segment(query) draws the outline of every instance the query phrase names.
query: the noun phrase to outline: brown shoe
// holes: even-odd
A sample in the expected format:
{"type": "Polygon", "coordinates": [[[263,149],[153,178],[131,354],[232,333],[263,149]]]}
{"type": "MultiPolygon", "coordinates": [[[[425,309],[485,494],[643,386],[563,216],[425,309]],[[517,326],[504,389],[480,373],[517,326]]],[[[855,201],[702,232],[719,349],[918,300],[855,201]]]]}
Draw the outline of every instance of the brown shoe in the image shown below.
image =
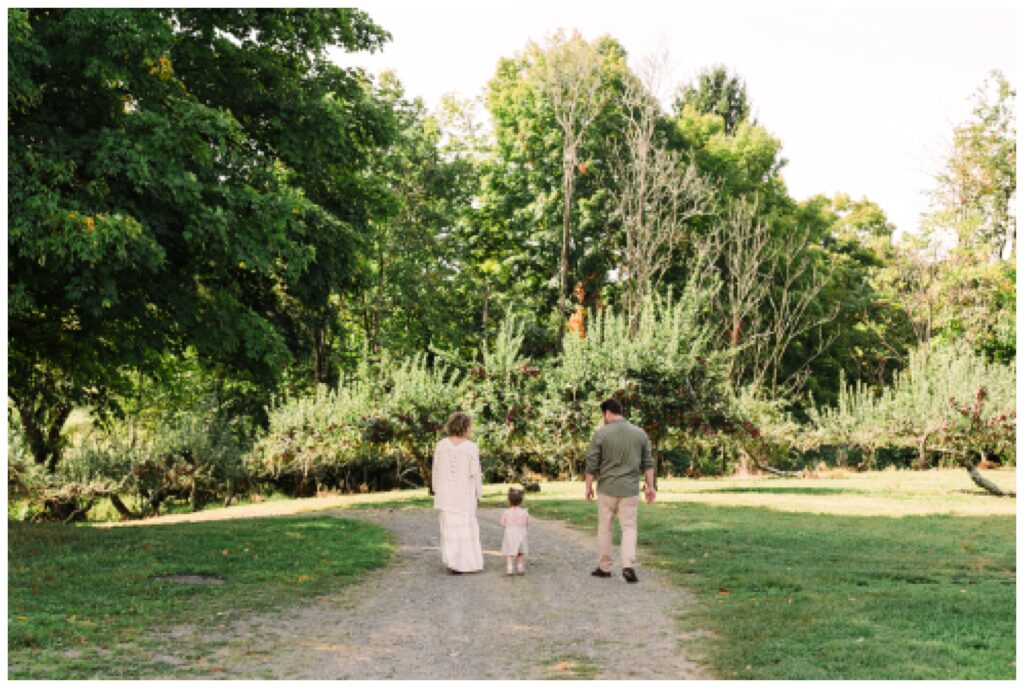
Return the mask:
{"type": "Polygon", "coordinates": [[[604,571],[598,567],[593,571],[591,573],[592,576],[602,578],[610,578],[612,574],[608,571],[604,571]]]}
{"type": "Polygon", "coordinates": [[[628,583],[637,583],[638,579],[634,569],[632,568],[623,568],[623,576],[628,583]]]}

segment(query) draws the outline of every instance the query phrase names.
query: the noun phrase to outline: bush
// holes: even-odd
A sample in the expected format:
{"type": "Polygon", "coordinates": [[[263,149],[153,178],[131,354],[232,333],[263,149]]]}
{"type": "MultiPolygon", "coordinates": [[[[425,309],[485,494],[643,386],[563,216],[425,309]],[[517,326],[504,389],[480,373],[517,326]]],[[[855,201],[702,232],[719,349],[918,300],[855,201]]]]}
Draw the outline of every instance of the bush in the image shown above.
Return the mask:
{"type": "MultiPolygon", "coordinates": [[[[911,352],[908,367],[896,375],[892,384],[880,390],[874,390],[861,383],[851,386],[842,383],[838,406],[819,409],[812,406],[809,410],[812,445],[828,445],[857,450],[864,455],[863,467],[879,467],[886,457],[899,456],[901,461],[932,435],[962,422],[961,406],[971,402],[982,389],[988,400],[984,408],[978,410],[978,423],[965,425],[961,430],[964,442],[969,442],[970,435],[980,433],[993,419],[1012,416],[1015,411],[1015,364],[989,363],[964,345],[935,344],[922,346],[911,352]]],[[[996,445],[994,457],[1006,463],[1015,463],[1013,445],[1003,442],[996,445]]],[[[946,456],[946,465],[955,464],[955,459],[946,456]]]]}
{"type": "Polygon", "coordinates": [[[443,364],[430,366],[423,355],[397,362],[386,356],[374,367],[365,362],[353,376],[343,377],[336,389],[318,388],[314,396],[289,398],[268,408],[269,426],[244,461],[253,476],[291,494],[308,495],[327,487],[351,491],[429,484],[434,445],[449,414],[462,407],[463,383],[457,371],[443,364]]]}

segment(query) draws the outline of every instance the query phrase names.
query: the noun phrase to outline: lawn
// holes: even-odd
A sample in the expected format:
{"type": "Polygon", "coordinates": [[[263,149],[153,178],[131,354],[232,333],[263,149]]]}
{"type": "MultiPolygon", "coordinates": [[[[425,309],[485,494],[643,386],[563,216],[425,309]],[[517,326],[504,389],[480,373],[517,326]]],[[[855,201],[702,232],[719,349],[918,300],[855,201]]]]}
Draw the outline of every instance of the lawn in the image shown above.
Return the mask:
{"type": "MultiPolygon", "coordinates": [[[[989,497],[974,487],[964,471],[845,473],[814,479],[713,479],[660,481],[658,502],[640,507],[641,570],[653,566],[696,595],[698,603],[688,617],[679,619],[680,633],[689,632],[688,651],[698,654],[720,679],[1013,679],[1015,675],[1015,500],[989,497]],[[694,629],[711,631],[694,640],[694,629]]],[[[220,624],[237,612],[312,598],[355,580],[358,573],[385,563],[391,544],[385,532],[364,523],[308,515],[322,509],[392,506],[429,507],[431,500],[423,489],[370,495],[342,495],[250,505],[163,517],[161,525],[108,528],[9,523],[9,647],[12,678],[83,677],[102,669],[110,677],[111,652],[125,654],[147,642],[143,631],[153,625],[220,624]],[[203,573],[224,577],[221,585],[182,585],[160,582],[153,577],[178,573],[203,573]],[[273,512],[282,517],[253,519],[273,512]]],[[[596,507],[582,500],[582,482],[541,483],[541,493],[527,493],[526,504],[536,516],[564,519],[590,532],[596,528],[596,507]]],[[[507,485],[486,485],[483,506],[502,506],[507,485]]],[[[1015,470],[988,471],[987,477],[1008,488],[1015,484],[1015,470]]],[[[127,665],[126,678],[158,673],[142,665],[127,665]]]]}
{"type": "MultiPolygon", "coordinates": [[[[658,503],[640,508],[640,544],[650,555],[640,564],[660,567],[673,581],[697,594],[700,609],[680,622],[680,627],[709,629],[712,634],[695,648],[719,678],[749,679],[1015,679],[1015,502],[977,495],[963,471],[923,473],[887,472],[822,481],[770,480],[664,481],[658,503]],[[854,515],[866,506],[868,513],[889,515],[854,515]],[[756,506],[742,503],[756,498],[756,506]]],[[[589,530],[597,529],[595,507],[579,500],[580,484],[544,486],[540,494],[527,496],[532,514],[564,519],[589,530]]],[[[997,472],[995,479],[1012,486],[1014,471],[997,472]]]]}
{"type": "Polygon", "coordinates": [[[149,667],[134,660],[150,640],[146,630],[188,624],[215,627],[243,612],[265,609],[332,592],[357,580],[360,573],[386,564],[393,550],[389,534],[384,529],[358,521],[305,516],[122,528],[16,523],[8,524],[8,628],[9,678],[86,678],[100,671],[104,677],[136,678],[159,673],[159,667],[149,667]],[[220,583],[195,584],[167,582],[161,576],[196,574],[216,578],[220,583]]]}

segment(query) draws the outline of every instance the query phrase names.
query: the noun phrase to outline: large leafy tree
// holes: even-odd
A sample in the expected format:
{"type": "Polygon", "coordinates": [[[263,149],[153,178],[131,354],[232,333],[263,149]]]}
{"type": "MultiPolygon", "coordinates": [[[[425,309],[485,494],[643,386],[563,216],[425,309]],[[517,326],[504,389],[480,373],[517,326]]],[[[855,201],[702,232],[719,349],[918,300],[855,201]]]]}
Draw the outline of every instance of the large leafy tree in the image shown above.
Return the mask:
{"type": "Polygon", "coordinates": [[[605,172],[612,159],[609,139],[621,129],[621,93],[627,73],[624,49],[614,40],[605,36],[588,44],[579,37],[563,37],[546,46],[530,42],[519,55],[501,60],[488,88],[487,105],[494,123],[495,153],[492,165],[483,169],[479,219],[503,251],[497,261],[502,267],[495,280],[507,287],[512,299],[535,322],[539,313],[553,313],[548,342],[557,347],[565,320],[561,306],[566,292],[581,292],[588,305],[597,299],[612,261],[613,236],[609,231],[610,200],[605,172]],[[559,72],[572,69],[572,60],[562,54],[569,49],[599,58],[598,86],[588,97],[601,106],[587,117],[587,127],[567,130],[559,116],[559,100],[552,97],[551,85],[559,72]]]}
{"type": "Polygon", "coordinates": [[[364,14],[354,10],[9,10],[9,110],[9,388],[37,461],[54,469],[60,457],[60,428],[74,404],[89,403],[103,411],[130,385],[129,370],[156,372],[165,352],[195,348],[201,359],[245,378],[269,384],[285,367],[298,343],[289,335],[290,309],[308,313],[323,309],[330,290],[345,284],[367,213],[367,180],[361,174],[366,152],[387,138],[387,119],[370,100],[357,77],[326,62],[323,50],[334,43],[353,50],[378,47],[387,35],[364,14]]]}

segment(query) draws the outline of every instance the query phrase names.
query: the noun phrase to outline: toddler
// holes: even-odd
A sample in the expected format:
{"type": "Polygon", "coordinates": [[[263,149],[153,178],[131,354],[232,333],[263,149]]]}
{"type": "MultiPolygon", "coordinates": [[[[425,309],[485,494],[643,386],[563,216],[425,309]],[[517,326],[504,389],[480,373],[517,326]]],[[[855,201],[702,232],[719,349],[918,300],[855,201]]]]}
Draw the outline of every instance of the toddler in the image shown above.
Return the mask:
{"type": "Polygon", "coordinates": [[[501,517],[501,522],[504,527],[504,534],[501,553],[507,557],[507,575],[517,574],[522,576],[525,572],[525,556],[528,552],[527,533],[527,528],[529,521],[528,511],[521,506],[524,496],[523,490],[511,487],[508,494],[509,508],[504,511],[501,517]]]}

